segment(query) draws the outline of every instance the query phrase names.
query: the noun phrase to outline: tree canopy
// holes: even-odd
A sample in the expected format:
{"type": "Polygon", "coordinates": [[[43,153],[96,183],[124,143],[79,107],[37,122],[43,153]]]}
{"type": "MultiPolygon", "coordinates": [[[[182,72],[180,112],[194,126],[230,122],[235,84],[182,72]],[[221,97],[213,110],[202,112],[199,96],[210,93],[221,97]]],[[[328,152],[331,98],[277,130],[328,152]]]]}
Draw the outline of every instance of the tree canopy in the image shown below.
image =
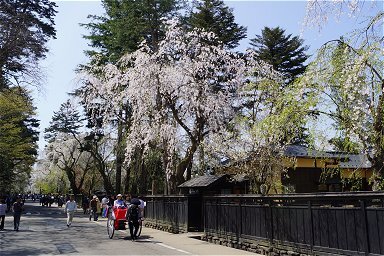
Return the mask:
{"type": "Polygon", "coordinates": [[[305,53],[309,47],[303,45],[304,41],[297,36],[291,36],[293,34],[285,35],[285,30],[279,27],[274,28],[264,27],[261,35],[256,35],[256,37],[251,40],[251,44],[257,53],[257,57],[269,64],[277,71],[283,74],[287,78],[287,83],[291,83],[295,78],[304,73],[306,67],[305,63],[309,56],[305,53]]]}
{"type": "Polygon", "coordinates": [[[222,0],[205,0],[201,1],[194,1],[194,7],[186,17],[186,22],[191,29],[195,28],[202,29],[208,32],[213,32],[217,37],[217,43],[222,43],[230,49],[234,48],[238,46],[240,40],[246,37],[246,27],[238,25],[235,21],[235,17],[232,10],[227,6],[226,6],[222,0]]]}
{"type": "Polygon", "coordinates": [[[38,85],[41,83],[39,70],[37,69],[39,60],[45,58],[48,51],[46,44],[49,39],[56,38],[56,33],[54,19],[56,12],[55,8],[56,4],[47,0],[5,0],[0,2],[0,80],[0,89],[7,87],[12,83],[22,83],[38,85]]]}
{"type": "Polygon", "coordinates": [[[35,109],[32,104],[32,100],[24,88],[16,87],[0,91],[0,179],[0,193],[12,191],[17,184],[28,180],[32,166],[35,162],[37,155],[37,151],[38,131],[36,130],[39,125],[39,121],[35,117],[35,109]]]}
{"type": "Polygon", "coordinates": [[[90,41],[90,46],[95,49],[87,51],[88,55],[93,56],[98,53],[104,62],[115,62],[126,53],[136,51],[142,41],[146,41],[152,48],[156,48],[158,43],[164,36],[164,31],[161,27],[161,19],[166,18],[170,18],[176,15],[177,11],[180,7],[180,1],[176,0],[159,0],[141,1],[129,0],[125,1],[103,0],[102,3],[106,13],[104,16],[88,15],[93,21],[87,24],[81,24],[90,31],[90,35],[83,36],[90,41]]]}

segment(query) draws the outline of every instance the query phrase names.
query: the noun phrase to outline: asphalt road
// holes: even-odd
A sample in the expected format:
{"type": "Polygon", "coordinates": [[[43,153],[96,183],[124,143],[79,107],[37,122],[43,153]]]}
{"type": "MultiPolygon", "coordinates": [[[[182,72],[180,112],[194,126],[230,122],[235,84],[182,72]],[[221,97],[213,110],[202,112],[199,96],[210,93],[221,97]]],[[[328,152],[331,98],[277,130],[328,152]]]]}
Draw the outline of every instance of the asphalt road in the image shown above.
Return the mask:
{"type": "Polygon", "coordinates": [[[101,219],[97,222],[93,221],[89,221],[88,216],[82,214],[80,210],[76,213],[71,227],[66,227],[66,216],[61,208],[55,204],[51,207],[43,207],[36,203],[27,201],[25,207],[26,209],[21,218],[20,226],[20,230],[17,232],[13,230],[13,218],[10,214],[6,216],[5,225],[5,230],[0,232],[0,256],[33,255],[258,255],[252,253],[209,243],[194,238],[197,234],[192,233],[182,234],[172,234],[161,231],[143,227],[141,238],[134,242],[130,240],[129,230],[120,230],[115,232],[115,236],[111,239],[107,236],[106,223],[106,219],[101,219]]]}

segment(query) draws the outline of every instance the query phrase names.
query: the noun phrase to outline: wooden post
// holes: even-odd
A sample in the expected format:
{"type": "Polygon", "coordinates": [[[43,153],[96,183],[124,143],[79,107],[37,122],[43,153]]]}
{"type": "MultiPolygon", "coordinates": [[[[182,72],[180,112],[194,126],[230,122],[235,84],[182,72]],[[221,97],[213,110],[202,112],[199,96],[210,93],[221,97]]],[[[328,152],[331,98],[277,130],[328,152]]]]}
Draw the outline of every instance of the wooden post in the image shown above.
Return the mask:
{"type": "Polygon", "coordinates": [[[308,201],[308,207],[310,222],[309,229],[310,227],[310,245],[311,251],[313,254],[314,240],[313,223],[312,208],[312,202],[310,201],[308,201]]]}
{"type": "Polygon", "coordinates": [[[369,238],[367,220],[366,207],[365,202],[364,200],[360,200],[361,214],[362,215],[361,218],[364,232],[363,236],[364,235],[363,239],[364,243],[364,247],[365,255],[369,255],[370,248],[369,247],[369,238]]]}

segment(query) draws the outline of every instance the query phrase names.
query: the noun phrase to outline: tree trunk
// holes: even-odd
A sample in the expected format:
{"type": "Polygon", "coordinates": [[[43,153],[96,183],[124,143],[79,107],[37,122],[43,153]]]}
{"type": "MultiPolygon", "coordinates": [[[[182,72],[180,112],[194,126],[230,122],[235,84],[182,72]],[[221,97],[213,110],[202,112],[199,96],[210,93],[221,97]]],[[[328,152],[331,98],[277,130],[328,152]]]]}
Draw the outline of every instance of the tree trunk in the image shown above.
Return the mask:
{"type": "Polygon", "coordinates": [[[113,187],[108,176],[106,174],[106,167],[105,163],[101,157],[97,152],[97,148],[93,148],[93,150],[89,150],[88,152],[92,154],[93,158],[96,160],[98,168],[97,168],[103,180],[103,185],[105,190],[108,195],[112,195],[114,192],[113,187]]]}
{"type": "Polygon", "coordinates": [[[200,145],[199,148],[199,168],[198,173],[199,175],[203,175],[205,173],[206,169],[205,162],[205,158],[204,160],[205,154],[204,149],[202,145],[200,145]]]}
{"type": "MultiPolygon", "coordinates": [[[[187,150],[186,154],[182,161],[177,165],[176,172],[176,187],[181,184],[187,179],[184,178],[184,174],[188,167],[191,163],[193,159],[193,156],[197,149],[198,143],[193,141],[191,147],[187,150]]],[[[189,173],[189,177],[188,178],[188,174],[186,178],[190,180],[191,176],[189,173]]]]}
{"type": "Polygon", "coordinates": [[[129,188],[131,177],[130,178],[131,173],[131,169],[130,165],[127,169],[126,167],[126,173],[124,185],[124,192],[125,194],[129,194],[130,193],[129,188]]]}
{"type": "Polygon", "coordinates": [[[76,183],[75,181],[75,177],[73,173],[73,170],[71,168],[67,167],[64,170],[67,175],[68,179],[70,183],[70,187],[72,191],[72,193],[76,195],[77,189],[76,183]]]}
{"type": "Polygon", "coordinates": [[[116,154],[116,187],[115,192],[120,194],[121,190],[121,179],[122,169],[124,158],[124,152],[123,147],[124,149],[123,140],[123,122],[121,121],[123,116],[122,111],[121,112],[120,110],[118,120],[119,118],[118,125],[117,143],[116,154]]]}

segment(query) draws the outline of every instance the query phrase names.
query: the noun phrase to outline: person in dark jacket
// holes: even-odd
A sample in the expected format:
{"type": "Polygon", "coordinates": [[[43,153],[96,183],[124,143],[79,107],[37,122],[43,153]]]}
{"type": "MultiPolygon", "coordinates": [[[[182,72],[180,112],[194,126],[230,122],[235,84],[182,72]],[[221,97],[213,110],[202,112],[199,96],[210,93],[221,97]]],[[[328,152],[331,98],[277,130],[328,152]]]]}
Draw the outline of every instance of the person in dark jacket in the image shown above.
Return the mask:
{"type": "Polygon", "coordinates": [[[16,201],[13,205],[12,210],[13,208],[14,218],[14,230],[17,231],[19,230],[19,227],[21,216],[23,209],[23,205],[20,197],[17,197],[16,201]]]}

